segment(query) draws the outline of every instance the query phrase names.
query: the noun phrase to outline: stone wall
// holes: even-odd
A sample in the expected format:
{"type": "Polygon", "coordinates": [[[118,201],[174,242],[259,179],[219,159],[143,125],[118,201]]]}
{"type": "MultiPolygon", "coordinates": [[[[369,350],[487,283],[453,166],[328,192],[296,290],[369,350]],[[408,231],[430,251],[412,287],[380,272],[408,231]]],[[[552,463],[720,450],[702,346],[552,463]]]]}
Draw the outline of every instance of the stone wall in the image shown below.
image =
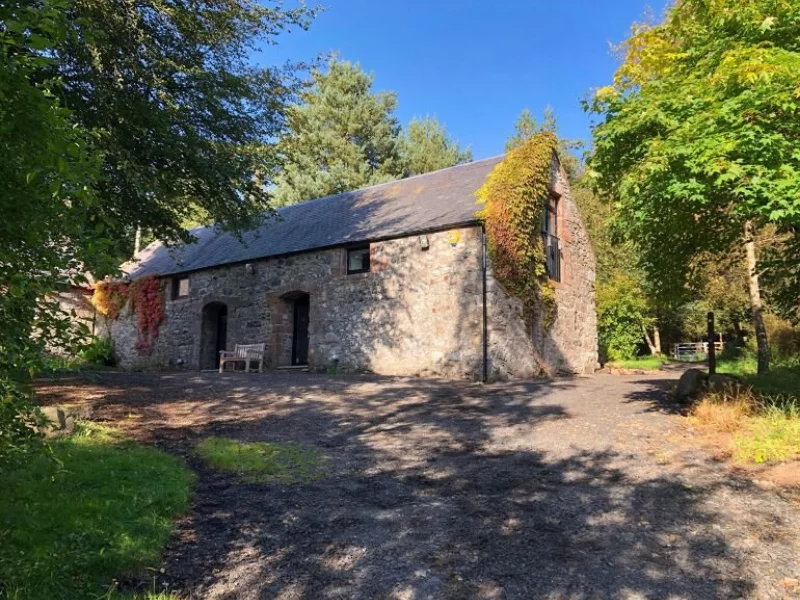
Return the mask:
{"type": "Polygon", "coordinates": [[[523,321],[521,301],[506,294],[500,285],[490,275],[488,289],[490,369],[493,377],[506,378],[529,378],[544,374],[551,375],[577,373],[590,373],[598,368],[598,347],[595,299],[595,259],[586,228],[573,199],[566,175],[558,160],[554,159],[552,167],[552,182],[551,189],[558,198],[558,234],[561,241],[561,282],[554,282],[557,308],[554,323],[549,327],[544,326],[544,314],[537,314],[532,329],[523,321]]]}
{"type": "Polygon", "coordinates": [[[140,356],[134,348],[136,337],[135,316],[128,308],[109,326],[121,364],[128,368],[200,368],[203,307],[215,302],[227,305],[227,349],[246,343],[267,343],[267,367],[289,366],[291,352],[293,299],[302,294],[310,295],[309,366],[318,369],[333,367],[389,374],[471,377],[480,376],[482,319],[480,227],[473,227],[427,234],[428,249],[423,249],[419,235],[370,244],[371,272],[347,275],[345,248],[307,253],[209,269],[190,274],[190,291],[188,297],[170,300],[171,281],[165,280],[166,317],[150,356],[140,356]]]}
{"type": "MultiPolygon", "coordinates": [[[[87,341],[95,334],[96,326],[96,320],[95,309],[91,302],[92,290],[78,286],[70,286],[64,289],[52,293],[48,299],[57,303],[60,314],[59,317],[70,320],[75,326],[72,332],[76,334],[80,333],[86,335],[80,335],[87,341]]],[[[58,345],[47,344],[47,349],[50,353],[61,355],[67,355],[69,350],[58,345]]]]}
{"type": "MultiPolygon", "coordinates": [[[[482,235],[479,225],[424,235],[416,235],[370,244],[370,272],[347,275],[345,248],[336,248],[219,267],[191,273],[189,296],[171,300],[172,281],[165,279],[166,319],[150,356],[140,356],[134,348],[136,337],[135,317],[128,308],[110,327],[121,364],[128,368],[210,368],[207,357],[216,355],[214,347],[203,352],[203,307],[224,305],[227,310],[227,350],[238,344],[265,343],[267,368],[287,366],[291,363],[294,300],[307,295],[310,301],[309,366],[313,369],[365,370],[383,374],[480,378],[483,354],[482,235]]],[[[597,340],[594,295],[594,256],[561,167],[554,161],[553,189],[559,196],[559,230],[562,240],[562,282],[555,284],[558,306],[556,320],[548,330],[539,321],[532,329],[523,322],[520,301],[507,295],[489,272],[487,290],[489,370],[493,378],[527,378],[547,374],[592,372],[597,365],[597,340]]]]}

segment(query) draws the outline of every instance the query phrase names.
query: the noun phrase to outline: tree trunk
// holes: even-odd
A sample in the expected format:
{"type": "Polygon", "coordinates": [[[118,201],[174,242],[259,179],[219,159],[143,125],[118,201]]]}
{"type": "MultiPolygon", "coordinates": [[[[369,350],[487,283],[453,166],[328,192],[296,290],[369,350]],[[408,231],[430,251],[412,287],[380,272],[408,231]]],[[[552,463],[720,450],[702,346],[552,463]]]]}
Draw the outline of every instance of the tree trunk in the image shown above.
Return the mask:
{"type": "Polygon", "coordinates": [[[758,363],[758,374],[765,373],[769,370],[769,355],[768,340],[763,318],[763,308],[761,298],[753,229],[752,223],[748,220],[745,224],[744,233],[749,281],[749,292],[753,323],[756,335],[758,363]]]}
{"type": "Polygon", "coordinates": [[[660,355],[662,354],[661,340],[660,335],[660,331],[657,323],[654,327],[654,344],[657,354],[660,355]]]}
{"type": "Polygon", "coordinates": [[[134,258],[136,258],[140,251],[142,231],[141,230],[141,226],[137,226],[135,233],[134,246],[134,258]]]}
{"type": "Polygon", "coordinates": [[[643,334],[649,349],[651,355],[655,355],[659,353],[656,348],[656,346],[652,340],[646,326],[642,325],[643,334]]]}

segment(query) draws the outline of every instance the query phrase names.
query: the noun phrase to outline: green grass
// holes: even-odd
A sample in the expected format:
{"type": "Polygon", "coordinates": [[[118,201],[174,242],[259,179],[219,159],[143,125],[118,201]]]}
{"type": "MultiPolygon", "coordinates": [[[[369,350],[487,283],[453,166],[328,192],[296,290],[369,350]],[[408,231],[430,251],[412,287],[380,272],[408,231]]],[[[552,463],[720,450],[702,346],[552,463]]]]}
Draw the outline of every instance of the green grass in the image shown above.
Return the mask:
{"type": "Polygon", "coordinates": [[[800,409],[796,403],[782,404],[771,404],[758,414],[745,420],[742,427],[737,433],[733,441],[735,456],[739,461],[762,463],[788,460],[800,456],[800,409]]]}
{"type": "Polygon", "coordinates": [[[735,458],[742,462],[768,463],[800,458],[800,365],[797,357],[773,360],[771,369],[767,374],[757,375],[757,359],[749,354],[738,358],[725,358],[718,361],[718,372],[737,376],[752,387],[752,392],[744,391],[733,397],[728,394],[712,395],[710,403],[703,408],[711,415],[720,414],[737,402],[744,402],[749,409],[739,416],[735,424],[732,444],[735,458]]]}
{"type": "Polygon", "coordinates": [[[735,375],[741,378],[747,383],[751,384],[758,393],[765,396],[784,396],[790,398],[800,399],[800,366],[793,361],[775,361],[768,373],[760,375],[757,374],[757,361],[755,357],[748,356],[735,359],[723,359],[718,362],[717,372],[735,375]]]}
{"type": "Polygon", "coordinates": [[[258,442],[248,443],[226,438],[210,437],[198,444],[196,451],[213,469],[237,473],[245,482],[260,482],[279,481],[285,483],[297,483],[317,479],[322,476],[321,466],[322,460],[320,452],[315,448],[291,442],[281,443],[270,443],[258,442]]]}
{"type": "Polygon", "coordinates": [[[45,456],[37,457],[24,467],[0,472],[0,597],[12,600],[45,600],[124,597],[113,591],[112,580],[157,565],[161,551],[173,529],[173,518],[188,509],[193,476],[179,459],[160,451],[124,441],[112,429],[86,424],[73,436],[52,443],[54,456],[62,466],[45,456]]]}
{"type": "Polygon", "coordinates": [[[607,367],[615,368],[630,369],[655,370],[659,369],[664,364],[668,362],[668,358],[661,356],[645,356],[627,360],[615,361],[607,363],[607,367]]]}

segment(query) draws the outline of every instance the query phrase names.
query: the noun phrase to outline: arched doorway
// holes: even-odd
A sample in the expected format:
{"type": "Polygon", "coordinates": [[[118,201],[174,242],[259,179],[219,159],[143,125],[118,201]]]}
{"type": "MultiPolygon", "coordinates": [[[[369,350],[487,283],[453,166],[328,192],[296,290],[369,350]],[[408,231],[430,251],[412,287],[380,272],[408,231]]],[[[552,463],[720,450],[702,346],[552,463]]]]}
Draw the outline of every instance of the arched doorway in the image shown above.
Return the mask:
{"type": "Polygon", "coordinates": [[[218,369],[220,352],[226,349],[227,327],[227,320],[228,310],[226,304],[219,302],[208,303],[203,309],[202,314],[200,356],[200,369],[218,369]]]}

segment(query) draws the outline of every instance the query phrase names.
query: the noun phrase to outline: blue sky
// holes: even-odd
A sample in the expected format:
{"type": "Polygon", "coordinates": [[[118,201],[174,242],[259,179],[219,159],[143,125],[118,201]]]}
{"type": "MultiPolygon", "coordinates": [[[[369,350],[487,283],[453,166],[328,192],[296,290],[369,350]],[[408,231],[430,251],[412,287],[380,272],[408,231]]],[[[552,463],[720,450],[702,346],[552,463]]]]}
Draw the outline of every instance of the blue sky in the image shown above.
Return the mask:
{"type": "Polygon", "coordinates": [[[472,0],[322,0],[326,9],[307,30],[279,36],[277,45],[259,56],[258,61],[277,64],[289,60],[312,60],[319,54],[337,50],[341,57],[359,63],[375,75],[375,89],[397,91],[399,102],[398,115],[404,125],[414,116],[435,115],[461,144],[472,148],[476,160],[501,153],[520,111],[527,107],[538,117],[549,103],[557,113],[562,137],[589,139],[589,117],[581,110],[580,101],[591,89],[609,83],[617,64],[608,45],[625,39],[633,21],[642,20],[647,9],[660,18],[667,0],[564,0],[560,2],[533,0],[496,0],[492,2],[472,0]]]}

